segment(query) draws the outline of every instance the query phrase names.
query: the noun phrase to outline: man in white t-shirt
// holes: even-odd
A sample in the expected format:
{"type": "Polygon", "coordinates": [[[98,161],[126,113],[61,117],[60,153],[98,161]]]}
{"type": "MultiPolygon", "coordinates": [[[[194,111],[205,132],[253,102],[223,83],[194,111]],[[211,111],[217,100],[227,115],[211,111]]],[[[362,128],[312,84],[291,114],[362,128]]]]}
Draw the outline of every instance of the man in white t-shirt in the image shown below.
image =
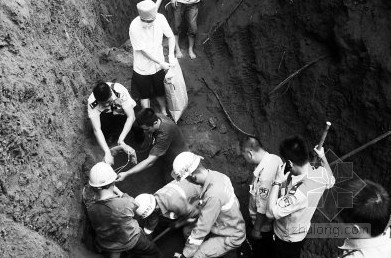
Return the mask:
{"type": "Polygon", "coordinates": [[[165,71],[169,69],[170,65],[165,60],[163,52],[163,35],[168,38],[169,46],[169,61],[171,64],[174,60],[175,37],[165,17],[161,14],[157,12],[157,7],[153,1],[149,0],[144,0],[137,4],[137,7],[139,15],[131,22],[129,29],[129,36],[133,48],[134,62],[133,66],[132,87],[136,88],[140,95],[142,108],[150,108],[150,99],[155,98],[159,104],[162,113],[167,116],[165,97],[164,81],[165,71]]]}
{"type": "Polygon", "coordinates": [[[263,147],[262,143],[257,138],[249,137],[242,140],[240,146],[242,155],[247,162],[256,165],[253,175],[252,183],[250,187],[249,211],[253,226],[251,233],[251,240],[253,248],[253,257],[273,257],[273,231],[272,220],[266,217],[266,213],[267,203],[272,184],[279,167],[283,163],[280,157],[276,155],[268,153],[263,147]]]}
{"type": "Polygon", "coordinates": [[[122,146],[125,151],[134,152],[134,150],[124,142],[125,138],[131,129],[135,120],[134,107],[136,106],[136,102],[131,98],[127,89],[122,85],[118,83],[104,82],[99,82],[94,88],[88,99],[88,116],[92,125],[94,133],[100,146],[105,153],[104,160],[107,163],[111,165],[114,163],[114,159],[111,153],[105,137],[108,137],[114,127],[123,127],[122,131],[119,136],[117,143],[122,146]]]}

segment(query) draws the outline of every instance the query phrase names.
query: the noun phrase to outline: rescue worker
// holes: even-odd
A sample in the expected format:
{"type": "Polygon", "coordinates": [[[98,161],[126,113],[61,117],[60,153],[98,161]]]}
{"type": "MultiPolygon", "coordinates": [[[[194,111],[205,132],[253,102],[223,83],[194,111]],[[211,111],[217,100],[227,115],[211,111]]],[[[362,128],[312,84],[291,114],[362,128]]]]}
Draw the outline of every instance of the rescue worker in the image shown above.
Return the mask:
{"type": "Polygon", "coordinates": [[[206,257],[220,257],[232,250],[239,247],[246,238],[245,229],[245,224],[239,207],[239,203],[235,195],[230,179],[225,175],[221,173],[207,169],[199,161],[203,158],[190,152],[181,152],[175,159],[173,165],[173,177],[179,181],[186,179],[190,182],[201,186],[200,205],[200,215],[193,230],[187,240],[186,244],[180,257],[193,257],[197,258],[206,257]]]}
{"type": "Polygon", "coordinates": [[[122,252],[129,253],[141,258],[151,258],[160,257],[160,254],[155,244],[149,240],[139,226],[138,222],[134,218],[134,212],[138,207],[134,199],[128,195],[123,193],[113,185],[117,175],[108,163],[100,162],[92,167],[89,177],[89,185],[98,193],[99,199],[87,206],[88,215],[92,226],[96,233],[96,241],[99,247],[104,251],[110,254],[110,258],[119,258],[122,252]]]}
{"type": "Polygon", "coordinates": [[[92,125],[94,133],[99,145],[104,152],[104,161],[110,165],[114,165],[114,159],[110,151],[106,138],[112,135],[113,126],[118,127],[122,129],[117,142],[125,150],[130,153],[134,154],[135,152],[130,146],[125,143],[125,139],[131,129],[135,119],[134,107],[136,106],[136,102],[131,98],[127,89],[122,85],[118,83],[104,82],[101,81],[97,83],[88,99],[88,116],[92,125]]]}
{"type": "Polygon", "coordinates": [[[200,186],[191,183],[185,180],[178,182],[174,180],[160,189],[154,194],[140,194],[135,199],[139,206],[136,212],[141,218],[146,219],[146,224],[144,227],[144,232],[148,235],[153,232],[159,221],[159,214],[171,220],[178,219],[174,225],[174,229],[187,222],[192,223],[197,219],[199,214],[198,203],[201,190],[200,186]]]}
{"type": "Polygon", "coordinates": [[[172,168],[173,161],[178,154],[189,149],[180,129],[174,122],[163,115],[155,113],[152,109],[148,108],[140,111],[137,117],[137,123],[146,133],[151,134],[153,141],[153,145],[148,157],[127,171],[119,173],[117,181],[122,181],[129,175],[141,172],[155,164],[155,163],[160,157],[164,157],[165,162],[163,172],[163,177],[166,183],[170,182],[172,179],[170,175],[172,168]]]}
{"type": "Polygon", "coordinates": [[[335,180],[330,167],[325,156],[323,147],[319,152],[315,147],[315,151],[320,159],[322,165],[318,168],[311,167],[309,160],[309,152],[305,140],[299,136],[294,136],[286,139],[280,144],[280,154],[285,163],[279,168],[273,183],[267,207],[267,217],[274,220],[274,232],[275,236],[274,243],[274,253],[276,258],[286,258],[300,257],[301,249],[304,243],[304,240],[311,224],[311,219],[325,190],[331,188],[334,184],[335,180]],[[286,186],[285,192],[280,196],[278,196],[280,189],[284,182],[286,186]],[[291,166],[290,171],[285,178],[284,172],[286,166],[291,166]]]}
{"type": "Polygon", "coordinates": [[[368,180],[355,179],[346,181],[346,183],[339,186],[345,191],[352,194],[338,196],[338,206],[342,209],[338,216],[340,221],[344,224],[344,228],[350,228],[344,232],[348,233],[348,237],[344,242],[343,246],[338,247],[343,250],[343,255],[339,258],[387,258],[391,257],[391,248],[390,227],[389,222],[391,211],[390,197],[386,190],[380,185],[368,180]]]}
{"type": "Polygon", "coordinates": [[[273,230],[272,220],[266,217],[266,207],[271,187],[279,167],[283,163],[280,157],[276,155],[268,153],[263,147],[261,143],[258,139],[251,137],[247,137],[240,142],[241,154],[248,163],[256,165],[253,175],[252,183],[250,186],[249,211],[253,226],[251,233],[251,237],[253,257],[273,257],[273,230]]]}

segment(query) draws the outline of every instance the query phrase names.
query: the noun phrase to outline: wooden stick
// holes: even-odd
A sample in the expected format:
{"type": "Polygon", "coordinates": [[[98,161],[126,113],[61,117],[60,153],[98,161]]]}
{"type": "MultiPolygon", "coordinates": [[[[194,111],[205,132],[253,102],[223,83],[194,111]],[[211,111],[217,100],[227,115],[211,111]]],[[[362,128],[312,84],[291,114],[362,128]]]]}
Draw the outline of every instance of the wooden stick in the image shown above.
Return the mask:
{"type": "MultiPolygon", "coordinates": [[[[327,136],[328,131],[331,125],[331,123],[327,121],[326,123],[326,127],[323,132],[320,140],[317,147],[317,150],[321,150],[321,149],[323,146],[325,140],[327,136]]],[[[314,163],[319,159],[317,158],[319,157],[315,156],[312,161],[312,163],[314,163]]]]}
{"type": "Polygon", "coordinates": [[[170,231],[171,229],[172,228],[168,227],[152,240],[154,242],[158,241],[158,240],[170,231]]]}
{"type": "Polygon", "coordinates": [[[329,55],[325,55],[316,59],[305,65],[290,75],[273,89],[269,93],[270,96],[272,94],[283,86],[293,78],[303,71],[303,70],[307,69],[307,68],[321,60],[325,59],[326,58],[331,56],[329,55]]]}
{"type": "Polygon", "coordinates": [[[390,134],[391,136],[391,131],[389,131],[385,133],[372,140],[365,144],[361,146],[346,154],[337,160],[334,161],[330,163],[330,166],[335,164],[348,158],[354,155],[368,147],[389,136],[390,134]]]}
{"type": "Polygon", "coordinates": [[[220,98],[216,92],[208,85],[204,78],[201,78],[202,81],[209,90],[214,94],[218,101],[220,105],[223,110],[224,113],[229,121],[233,127],[241,133],[249,137],[256,138],[256,139],[258,138],[254,135],[248,133],[242,130],[235,124],[226,110],[220,99],[220,98]]]}
{"type": "Polygon", "coordinates": [[[210,40],[210,36],[211,38],[215,32],[225,23],[230,19],[233,14],[243,2],[245,0],[240,0],[240,1],[230,13],[223,21],[218,23],[214,26],[213,27],[208,34],[208,37],[204,40],[202,44],[204,44],[210,40]]]}

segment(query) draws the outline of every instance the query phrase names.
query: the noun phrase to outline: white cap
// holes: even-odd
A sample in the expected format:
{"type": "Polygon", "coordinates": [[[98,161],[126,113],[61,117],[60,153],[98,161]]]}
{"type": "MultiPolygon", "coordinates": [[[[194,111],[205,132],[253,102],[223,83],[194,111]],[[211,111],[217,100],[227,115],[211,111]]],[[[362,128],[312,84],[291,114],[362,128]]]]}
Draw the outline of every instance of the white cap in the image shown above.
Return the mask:
{"type": "Polygon", "coordinates": [[[138,12],[140,17],[142,20],[151,21],[155,19],[157,14],[157,7],[155,3],[153,1],[149,0],[146,0],[139,2],[137,5],[138,12]]]}
{"type": "Polygon", "coordinates": [[[197,168],[199,164],[201,159],[203,159],[204,158],[191,152],[182,152],[176,157],[173,163],[173,170],[171,176],[178,181],[182,181],[183,180],[194,172],[197,168]]]}
{"type": "Polygon", "coordinates": [[[91,169],[89,177],[89,185],[93,187],[101,187],[112,183],[116,180],[117,176],[112,167],[108,164],[104,162],[100,162],[96,164],[95,164],[91,169]]]}
{"type": "Polygon", "coordinates": [[[140,217],[144,219],[151,215],[154,210],[156,206],[156,202],[155,197],[151,194],[139,194],[135,199],[139,206],[136,211],[136,212],[140,217]]]}

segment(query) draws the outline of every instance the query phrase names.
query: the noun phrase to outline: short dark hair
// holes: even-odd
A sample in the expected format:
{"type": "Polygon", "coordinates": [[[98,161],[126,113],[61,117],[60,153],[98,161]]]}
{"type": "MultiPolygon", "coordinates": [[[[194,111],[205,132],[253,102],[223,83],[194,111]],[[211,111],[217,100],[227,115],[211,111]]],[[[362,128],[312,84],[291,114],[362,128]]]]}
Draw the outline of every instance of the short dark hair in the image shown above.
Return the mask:
{"type": "Polygon", "coordinates": [[[381,185],[368,180],[355,179],[353,180],[349,180],[339,186],[346,191],[353,193],[353,197],[348,195],[342,195],[338,197],[338,207],[350,207],[348,208],[343,208],[338,217],[345,223],[351,223],[355,224],[362,223],[366,223],[370,224],[370,235],[374,237],[378,236],[385,231],[390,219],[390,214],[391,210],[390,205],[390,198],[388,193],[381,185]]]}
{"type": "Polygon", "coordinates": [[[302,166],[309,162],[309,153],[308,149],[307,144],[304,138],[298,135],[296,135],[287,138],[281,142],[279,149],[281,157],[286,161],[289,160],[293,163],[299,166],[302,166]]]}
{"type": "Polygon", "coordinates": [[[106,101],[110,98],[112,94],[110,86],[106,83],[102,81],[101,81],[97,83],[93,90],[93,94],[96,100],[100,102],[102,102],[106,101]]]}
{"type": "Polygon", "coordinates": [[[240,142],[240,147],[241,151],[245,151],[246,149],[250,149],[256,151],[260,151],[258,150],[263,149],[263,145],[259,139],[257,138],[252,137],[248,136],[249,137],[242,138],[240,142]]]}
{"type": "Polygon", "coordinates": [[[158,116],[156,114],[153,109],[149,108],[144,108],[146,109],[142,109],[137,115],[137,122],[139,126],[145,125],[146,126],[153,126],[154,123],[158,120],[158,116]]]}

